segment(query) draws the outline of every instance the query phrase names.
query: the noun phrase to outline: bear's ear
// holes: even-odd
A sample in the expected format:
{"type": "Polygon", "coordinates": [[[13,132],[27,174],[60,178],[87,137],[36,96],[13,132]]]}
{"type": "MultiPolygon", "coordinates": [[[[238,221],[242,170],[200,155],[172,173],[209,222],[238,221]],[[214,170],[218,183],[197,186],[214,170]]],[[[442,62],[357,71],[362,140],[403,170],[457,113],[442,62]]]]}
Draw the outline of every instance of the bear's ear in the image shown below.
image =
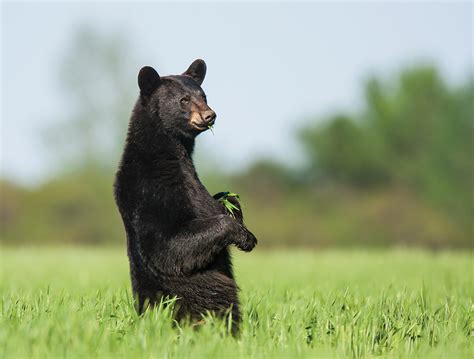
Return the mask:
{"type": "Polygon", "coordinates": [[[158,73],[157,73],[155,69],[149,66],[144,66],[140,71],[138,77],[138,84],[142,94],[147,96],[151,95],[154,91],[160,84],[160,77],[158,73]]]}
{"type": "Polygon", "coordinates": [[[200,59],[196,59],[183,74],[192,78],[200,85],[203,83],[206,73],[207,68],[206,63],[202,60],[200,59]]]}

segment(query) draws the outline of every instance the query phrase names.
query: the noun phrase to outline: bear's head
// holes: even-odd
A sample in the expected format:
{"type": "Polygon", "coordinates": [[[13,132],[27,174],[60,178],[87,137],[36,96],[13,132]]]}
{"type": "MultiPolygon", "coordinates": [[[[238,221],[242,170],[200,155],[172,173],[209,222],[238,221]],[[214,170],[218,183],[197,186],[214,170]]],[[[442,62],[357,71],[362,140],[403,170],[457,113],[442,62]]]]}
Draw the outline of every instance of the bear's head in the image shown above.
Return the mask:
{"type": "Polygon", "coordinates": [[[170,134],[179,137],[194,138],[200,133],[205,131],[211,127],[214,123],[216,116],[215,112],[208,106],[206,96],[201,87],[203,81],[206,73],[206,63],[199,59],[194,61],[182,75],[177,75],[160,77],[156,70],[148,66],[142,68],[139,73],[138,78],[138,82],[140,90],[140,100],[145,109],[153,121],[156,121],[156,126],[161,126],[170,134]]]}

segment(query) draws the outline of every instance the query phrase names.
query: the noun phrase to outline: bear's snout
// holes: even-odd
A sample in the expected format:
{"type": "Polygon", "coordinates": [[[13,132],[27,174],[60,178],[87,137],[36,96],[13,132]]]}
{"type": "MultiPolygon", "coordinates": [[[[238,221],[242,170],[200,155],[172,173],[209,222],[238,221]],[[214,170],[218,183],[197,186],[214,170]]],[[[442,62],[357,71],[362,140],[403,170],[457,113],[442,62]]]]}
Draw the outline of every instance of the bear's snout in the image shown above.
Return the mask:
{"type": "Polygon", "coordinates": [[[190,121],[192,125],[201,131],[207,129],[213,125],[215,121],[216,117],[216,113],[211,109],[206,104],[204,109],[197,108],[197,106],[192,109],[191,117],[190,121]]]}
{"type": "Polygon", "coordinates": [[[214,124],[216,118],[216,114],[212,109],[208,109],[202,113],[202,118],[203,118],[205,123],[209,126],[214,124]]]}

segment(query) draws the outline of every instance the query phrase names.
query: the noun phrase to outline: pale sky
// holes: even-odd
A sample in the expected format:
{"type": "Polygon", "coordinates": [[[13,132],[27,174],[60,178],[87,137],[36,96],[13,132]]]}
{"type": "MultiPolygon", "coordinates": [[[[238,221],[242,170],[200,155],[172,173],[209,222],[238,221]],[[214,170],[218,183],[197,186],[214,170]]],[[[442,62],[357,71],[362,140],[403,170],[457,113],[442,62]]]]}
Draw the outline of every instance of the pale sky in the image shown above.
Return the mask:
{"type": "Polygon", "coordinates": [[[136,74],[142,65],[153,65],[161,75],[181,73],[196,57],[207,61],[208,71],[203,87],[218,117],[213,136],[208,132],[197,140],[198,155],[212,159],[226,168],[241,168],[260,156],[273,157],[290,164],[301,159],[294,138],[295,130],[310,118],[321,117],[335,110],[352,110],[360,107],[362,82],[371,74],[391,75],[401,68],[421,62],[434,63],[450,83],[460,83],[472,71],[473,59],[473,3],[406,3],[361,2],[313,3],[98,3],[4,3],[2,7],[1,148],[1,174],[29,185],[49,176],[48,157],[37,134],[65,111],[58,81],[57,69],[71,39],[80,25],[89,24],[101,31],[112,33],[117,31],[126,34],[133,52],[133,64],[129,70],[130,86],[136,89],[136,74]]]}

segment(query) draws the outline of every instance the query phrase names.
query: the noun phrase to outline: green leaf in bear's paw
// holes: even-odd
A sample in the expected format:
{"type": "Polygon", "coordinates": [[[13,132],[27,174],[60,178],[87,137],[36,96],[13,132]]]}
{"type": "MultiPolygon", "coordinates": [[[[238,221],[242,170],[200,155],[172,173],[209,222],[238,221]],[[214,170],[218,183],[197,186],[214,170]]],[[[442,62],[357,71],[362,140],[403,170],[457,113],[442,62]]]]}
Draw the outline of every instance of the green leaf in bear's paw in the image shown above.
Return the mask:
{"type": "Polygon", "coordinates": [[[228,200],[228,197],[234,197],[238,199],[240,199],[239,195],[235,193],[226,191],[228,192],[221,192],[215,195],[214,194],[214,198],[218,199],[218,201],[222,203],[225,207],[231,216],[235,218],[234,210],[235,211],[240,211],[240,209],[228,200]]]}

